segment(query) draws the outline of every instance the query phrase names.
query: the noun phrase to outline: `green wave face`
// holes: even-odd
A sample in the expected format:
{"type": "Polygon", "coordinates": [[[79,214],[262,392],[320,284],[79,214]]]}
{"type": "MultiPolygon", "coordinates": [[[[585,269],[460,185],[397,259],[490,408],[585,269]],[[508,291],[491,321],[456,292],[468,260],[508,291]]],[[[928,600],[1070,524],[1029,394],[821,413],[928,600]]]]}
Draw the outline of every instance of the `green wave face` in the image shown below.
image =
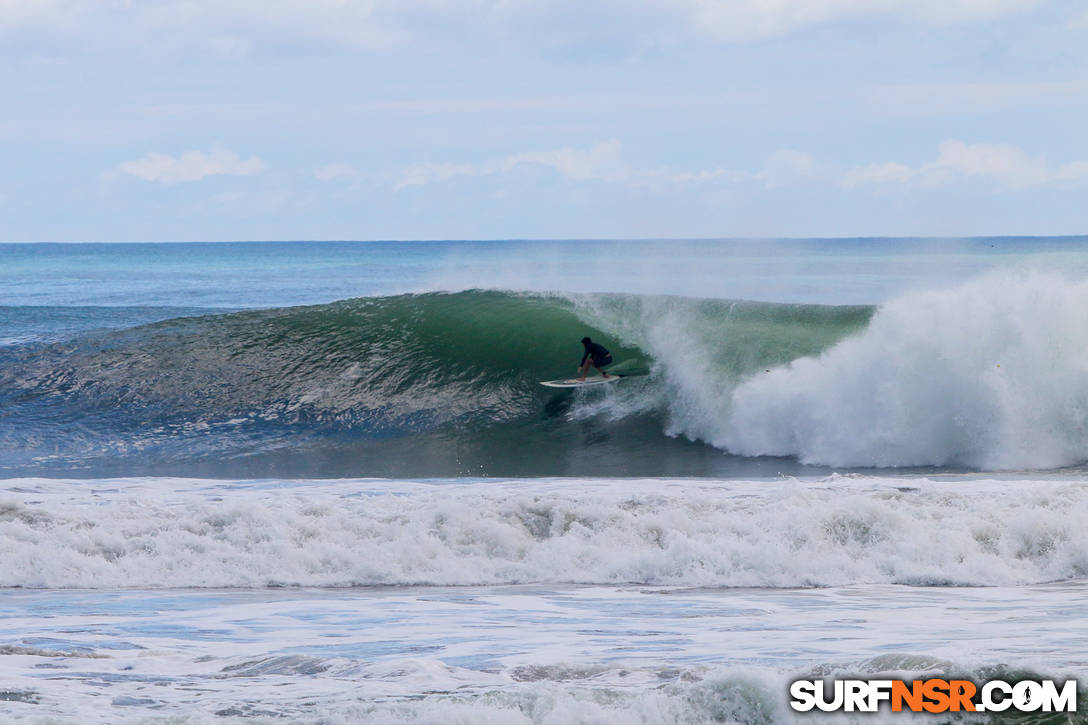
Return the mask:
{"type": "Polygon", "coordinates": [[[707,365],[716,377],[713,382],[728,385],[768,367],[782,365],[800,357],[818,354],[844,337],[865,327],[874,312],[872,307],[777,304],[743,301],[697,299],[668,296],[602,295],[571,298],[580,315],[648,353],[658,364],[668,364],[672,355],[707,365]]]}
{"type": "MultiPolygon", "coordinates": [[[[210,476],[233,462],[266,460],[270,471],[291,462],[306,475],[306,452],[331,451],[341,475],[461,475],[467,472],[502,473],[508,461],[539,458],[537,476],[558,473],[548,461],[569,460],[593,445],[570,435],[579,420],[608,419],[613,432],[626,427],[631,446],[668,447],[668,421],[689,372],[720,393],[761,369],[818,352],[866,324],[872,310],[636,296],[537,296],[487,291],[352,299],[325,305],[181,318],[12,353],[0,370],[0,440],[17,453],[0,463],[9,470],[31,470],[43,460],[71,468],[112,463],[119,471],[172,471],[182,462],[210,476]],[[537,384],[541,380],[573,376],[583,351],[579,339],[587,334],[610,349],[616,361],[614,372],[644,376],[615,386],[626,390],[558,394],[537,384]]],[[[613,440],[612,447],[620,457],[628,444],[613,440]]]]}

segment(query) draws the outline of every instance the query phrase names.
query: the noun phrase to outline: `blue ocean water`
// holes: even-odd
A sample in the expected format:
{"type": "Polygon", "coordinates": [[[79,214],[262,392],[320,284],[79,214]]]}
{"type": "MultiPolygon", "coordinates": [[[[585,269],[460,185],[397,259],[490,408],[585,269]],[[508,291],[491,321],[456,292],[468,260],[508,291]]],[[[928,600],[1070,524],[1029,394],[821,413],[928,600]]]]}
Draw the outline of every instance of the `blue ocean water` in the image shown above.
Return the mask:
{"type": "Polygon", "coordinates": [[[346,242],[149,243],[123,244],[0,244],[0,300],[4,306],[104,306],[248,308],[324,303],[354,297],[437,290],[491,289],[662,294],[799,303],[874,304],[922,285],[954,282],[991,269],[1029,266],[1082,274],[1088,271],[1086,237],[1004,237],[952,239],[623,240],[346,242]]]}
{"type": "Polygon", "coordinates": [[[1071,350],[1052,361],[1033,359],[1032,349],[1077,340],[1078,280],[1088,275],[1088,244],[1083,238],[942,240],[804,240],[0,245],[0,470],[12,475],[393,476],[524,475],[810,475],[888,467],[951,470],[1065,467],[1082,462],[1078,358],[1071,350]],[[586,333],[616,350],[617,372],[633,378],[603,396],[556,394],[535,384],[574,372],[586,333]],[[894,406],[860,411],[830,431],[823,422],[843,400],[863,408],[878,388],[895,397],[894,406]],[[1025,450],[1008,452],[1016,428],[1070,429],[1071,436],[1018,437],[1025,450]],[[894,407],[931,420],[922,434],[906,430],[911,419],[882,420],[894,407]],[[1007,357],[1024,359],[995,382],[976,382],[1007,357]],[[1013,386],[1005,413],[992,411],[993,386],[1013,386]],[[1039,394],[1054,399],[1033,418],[1018,410],[1039,394]],[[981,333],[982,348],[967,349],[963,331],[981,333]],[[832,362],[806,369],[817,354],[832,362]],[[1047,391],[1062,385],[1063,401],[1047,391]]]}
{"type": "Polygon", "coordinates": [[[1088,456],[1088,238],[880,239],[0,245],[0,720],[125,722],[793,722],[785,683],[804,674],[1086,677],[1083,589],[1088,570],[1088,489],[1082,467],[1088,456]],[[537,382],[574,373],[585,333],[607,344],[626,379],[605,390],[555,394],[537,382]]]}

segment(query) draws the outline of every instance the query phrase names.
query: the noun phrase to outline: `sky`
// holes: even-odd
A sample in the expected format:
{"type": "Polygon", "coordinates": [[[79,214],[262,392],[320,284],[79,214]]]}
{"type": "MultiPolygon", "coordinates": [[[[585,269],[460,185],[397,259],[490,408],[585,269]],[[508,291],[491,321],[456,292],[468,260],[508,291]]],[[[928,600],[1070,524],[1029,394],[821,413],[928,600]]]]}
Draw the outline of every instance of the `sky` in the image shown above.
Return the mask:
{"type": "Polygon", "coordinates": [[[187,241],[313,239],[440,239],[1047,235],[1088,233],[1088,3],[1073,0],[0,0],[0,241],[187,241]]]}

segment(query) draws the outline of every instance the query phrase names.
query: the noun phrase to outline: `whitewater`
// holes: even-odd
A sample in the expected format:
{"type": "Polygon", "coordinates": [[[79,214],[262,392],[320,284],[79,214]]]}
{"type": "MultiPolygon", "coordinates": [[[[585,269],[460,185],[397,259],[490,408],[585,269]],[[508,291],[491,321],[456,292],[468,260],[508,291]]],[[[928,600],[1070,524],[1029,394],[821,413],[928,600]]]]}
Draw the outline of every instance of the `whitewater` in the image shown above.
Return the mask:
{"type": "MultiPolygon", "coordinates": [[[[1088,317],[1088,238],[507,242],[0,245],[0,722],[822,723],[788,709],[787,683],[801,677],[1079,678],[1088,678],[1088,624],[1082,605],[1088,573],[1088,317]],[[605,390],[556,393],[537,382],[573,373],[586,333],[610,348],[625,379],[605,390]]],[[[914,721],[884,712],[857,722],[914,721]]]]}
{"type": "Polygon", "coordinates": [[[623,481],[563,479],[397,481],[375,480],[228,482],[160,478],[96,480],[93,486],[53,479],[11,479],[0,501],[0,540],[5,559],[0,587],[71,588],[458,586],[521,584],[572,584],[787,588],[860,584],[1007,586],[1083,578],[1088,572],[1088,486],[1067,479],[1018,481],[833,476],[824,480],[732,481],[677,479],[623,481]]]}

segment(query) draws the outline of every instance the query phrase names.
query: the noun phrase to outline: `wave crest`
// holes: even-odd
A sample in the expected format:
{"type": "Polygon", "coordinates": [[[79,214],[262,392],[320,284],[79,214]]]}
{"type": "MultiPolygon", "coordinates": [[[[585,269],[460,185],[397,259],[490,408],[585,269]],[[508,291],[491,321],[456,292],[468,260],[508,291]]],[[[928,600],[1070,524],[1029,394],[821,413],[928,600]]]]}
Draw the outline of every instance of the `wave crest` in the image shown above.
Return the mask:
{"type": "Polygon", "coordinates": [[[737,454],[795,456],[804,462],[843,466],[959,466],[985,469],[1045,469],[1071,465],[1088,459],[1088,299],[1088,285],[1037,274],[1013,275],[985,276],[955,288],[907,295],[880,308],[865,331],[814,357],[807,357],[746,381],[733,392],[708,440],[737,454]]]}

